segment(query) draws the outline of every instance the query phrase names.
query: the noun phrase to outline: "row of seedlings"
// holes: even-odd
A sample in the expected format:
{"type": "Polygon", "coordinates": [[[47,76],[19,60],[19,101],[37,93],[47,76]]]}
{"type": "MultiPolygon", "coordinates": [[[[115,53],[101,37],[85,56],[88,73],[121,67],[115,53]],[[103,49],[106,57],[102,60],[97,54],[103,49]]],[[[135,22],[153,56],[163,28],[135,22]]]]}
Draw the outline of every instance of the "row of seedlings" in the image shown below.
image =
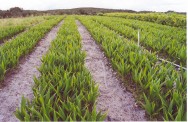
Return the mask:
{"type": "Polygon", "coordinates": [[[154,22],[159,24],[173,26],[173,27],[186,28],[186,16],[185,14],[169,13],[108,13],[104,15],[109,16],[120,17],[128,19],[134,19],[144,21],[154,22]]]}
{"type": "Polygon", "coordinates": [[[141,45],[145,47],[150,50],[158,52],[158,54],[168,59],[184,66],[186,65],[186,31],[183,29],[170,28],[166,29],[165,27],[162,29],[156,29],[155,27],[149,26],[151,25],[155,25],[158,26],[158,24],[151,24],[149,25],[148,22],[141,22],[132,20],[132,21],[120,18],[108,17],[93,17],[94,20],[116,31],[125,37],[129,39],[137,42],[138,38],[138,31],[139,29],[141,34],[140,41],[141,45]]]}
{"type": "Polygon", "coordinates": [[[32,17],[17,19],[18,18],[14,19],[6,19],[2,21],[1,19],[0,24],[0,43],[2,43],[8,39],[18,34],[19,33],[23,32],[25,30],[35,24],[40,23],[40,22],[50,18],[52,16],[40,16],[38,17],[32,17]]]}
{"type": "Polygon", "coordinates": [[[185,45],[186,41],[186,29],[179,28],[168,26],[157,24],[152,22],[148,22],[136,20],[130,19],[126,19],[114,17],[106,17],[94,16],[97,18],[104,19],[108,19],[109,21],[109,18],[112,22],[115,21],[122,24],[133,28],[134,29],[138,29],[136,30],[140,29],[148,32],[152,32],[153,34],[157,34],[157,31],[161,37],[166,36],[166,38],[169,38],[174,39],[185,45]]]}
{"type": "Polygon", "coordinates": [[[100,113],[96,113],[96,107],[95,103],[98,95],[98,89],[95,85],[91,78],[91,76],[87,69],[84,67],[84,63],[85,53],[81,51],[81,38],[78,31],[77,32],[77,28],[74,17],[69,16],[64,20],[64,24],[59,30],[57,38],[52,42],[51,47],[49,51],[46,56],[42,60],[43,64],[40,68],[41,75],[39,79],[35,79],[35,85],[33,89],[34,95],[34,99],[30,102],[24,98],[22,99],[21,108],[20,110],[17,110],[15,115],[22,121],[71,121],[100,120],[104,120],[105,116],[100,113]]]}
{"type": "Polygon", "coordinates": [[[38,41],[42,39],[48,31],[49,31],[63,19],[63,16],[54,16],[54,17],[50,19],[45,21],[42,23],[31,28],[26,32],[25,32],[18,36],[16,38],[9,42],[6,42],[4,45],[0,46],[0,80],[1,82],[4,78],[6,72],[10,69],[15,67],[18,63],[20,58],[25,55],[32,51],[35,46],[38,42],[38,41]]]}
{"type": "Polygon", "coordinates": [[[186,120],[186,72],[182,69],[178,72],[171,64],[159,63],[157,62],[157,58],[155,54],[149,52],[137,46],[134,42],[123,39],[116,33],[100,24],[93,21],[87,17],[83,17],[79,16],[78,18],[87,28],[96,41],[101,45],[106,55],[111,61],[113,68],[117,70],[122,78],[124,78],[125,85],[131,87],[131,89],[137,93],[137,98],[141,106],[146,110],[147,114],[152,121],[152,119],[163,120],[186,120]]]}

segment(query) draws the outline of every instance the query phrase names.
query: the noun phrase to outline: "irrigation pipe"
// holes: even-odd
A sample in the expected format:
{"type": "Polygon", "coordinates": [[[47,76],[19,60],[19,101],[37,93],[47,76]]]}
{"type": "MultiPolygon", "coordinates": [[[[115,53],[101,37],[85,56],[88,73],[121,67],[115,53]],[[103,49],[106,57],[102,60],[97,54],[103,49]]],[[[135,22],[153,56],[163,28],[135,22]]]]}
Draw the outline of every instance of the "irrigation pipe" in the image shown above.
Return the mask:
{"type": "MultiPolygon", "coordinates": [[[[159,61],[163,61],[164,62],[169,63],[179,68],[181,68],[185,70],[187,70],[187,68],[174,63],[164,59],[160,58],[158,58],[159,61]]],[[[140,46],[140,31],[138,28],[138,46],[140,46]]],[[[142,46],[141,46],[141,47],[146,48],[142,46]]]]}
{"type": "Polygon", "coordinates": [[[181,68],[185,70],[187,70],[187,68],[185,67],[183,67],[179,65],[174,63],[161,58],[158,58],[158,60],[166,62],[171,64],[179,68],[181,68]]]}
{"type": "MultiPolygon", "coordinates": [[[[164,59],[158,58],[158,60],[163,61],[167,63],[169,63],[179,68],[181,68],[185,70],[187,70],[187,68],[185,67],[183,67],[179,65],[172,62],[168,61],[164,59]]],[[[137,44],[139,48],[140,45],[140,30],[138,28],[138,41],[137,44]]],[[[130,41],[127,37],[126,39],[130,41]]],[[[142,46],[144,49],[146,48],[142,46]]],[[[119,33],[120,37],[122,36],[120,35],[119,33]]],[[[125,38],[124,35],[123,38],[125,38]]],[[[110,30],[112,30],[111,28],[110,30]]],[[[114,30],[113,29],[113,31],[114,31],[114,30]]],[[[117,32],[117,31],[116,30],[116,32],[117,32]]]]}

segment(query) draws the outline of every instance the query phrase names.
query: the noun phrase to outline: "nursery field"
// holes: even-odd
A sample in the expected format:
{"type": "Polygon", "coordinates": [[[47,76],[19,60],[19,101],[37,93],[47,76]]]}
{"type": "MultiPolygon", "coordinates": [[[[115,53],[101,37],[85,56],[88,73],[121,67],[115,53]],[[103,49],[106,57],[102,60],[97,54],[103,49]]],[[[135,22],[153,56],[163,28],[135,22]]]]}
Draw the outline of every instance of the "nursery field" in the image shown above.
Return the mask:
{"type": "Polygon", "coordinates": [[[102,16],[70,15],[64,15],[44,16],[20,18],[0,19],[0,116],[0,121],[83,121],[89,120],[98,121],[134,121],[138,120],[143,121],[150,120],[183,121],[187,120],[187,99],[186,95],[187,85],[187,72],[186,63],[187,59],[186,50],[186,15],[172,15],[152,13],[143,14],[109,13],[102,16]]]}

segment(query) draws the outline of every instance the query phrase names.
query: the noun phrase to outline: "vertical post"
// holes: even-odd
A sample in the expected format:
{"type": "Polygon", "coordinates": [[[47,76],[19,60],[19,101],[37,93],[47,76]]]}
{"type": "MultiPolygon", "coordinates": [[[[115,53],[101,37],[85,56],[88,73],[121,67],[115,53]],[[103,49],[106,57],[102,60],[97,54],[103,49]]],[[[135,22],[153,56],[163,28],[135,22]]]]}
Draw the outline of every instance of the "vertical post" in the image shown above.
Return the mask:
{"type": "Polygon", "coordinates": [[[140,30],[138,28],[138,48],[140,44],[139,45],[140,41],[140,30]]]}

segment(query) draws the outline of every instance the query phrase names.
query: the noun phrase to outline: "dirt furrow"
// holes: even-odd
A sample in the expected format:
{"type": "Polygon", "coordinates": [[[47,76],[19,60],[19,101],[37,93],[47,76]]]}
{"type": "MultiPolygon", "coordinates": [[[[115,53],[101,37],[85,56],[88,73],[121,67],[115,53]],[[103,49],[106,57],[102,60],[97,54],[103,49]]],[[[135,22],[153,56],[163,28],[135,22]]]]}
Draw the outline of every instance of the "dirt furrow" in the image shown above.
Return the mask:
{"type": "Polygon", "coordinates": [[[87,55],[85,60],[85,64],[92,76],[94,81],[99,85],[99,90],[100,94],[97,100],[97,111],[108,112],[106,120],[109,121],[135,121],[139,120],[142,121],[146,120],[145,115],[145,111],[135,105],[135,100],[133,97],[132,93],[129,92],[121,85],[122,81],[120,81],[117,77],[116,73],[111,67],[106,57],[105,56],[103,51],[101,51],[99,47],[89,33],[85,27],[78,21],[76,21],[78,28],[82,38],[82,49],[84,52],[85,50],[87,55]]]}
{"type": "Polygon", "coordinates": [[[21,97],[24,96],[30,99],[32,99],[33,95],[32,91],[32,87],[34,82],[33,80],[33,76],[39,77],[40,76],[40,72],[36,69],[41,66],[41,59],[43,55],[47,52],[50,46],[51,42],[51,41],[55,39],[58,31],[63,22],[62,20],[58,25],[53,28],[37,45],[32,53],[21,60],[18,67],[15,69],[9,72],[5,77],[5,79],[3,83],[3,87],[1,88],[0,89],[0,121],[5,122],[9,121],[14,122],[19,120],[13,114],[17,107],[19,107],[21,101],[21,97]]]}

